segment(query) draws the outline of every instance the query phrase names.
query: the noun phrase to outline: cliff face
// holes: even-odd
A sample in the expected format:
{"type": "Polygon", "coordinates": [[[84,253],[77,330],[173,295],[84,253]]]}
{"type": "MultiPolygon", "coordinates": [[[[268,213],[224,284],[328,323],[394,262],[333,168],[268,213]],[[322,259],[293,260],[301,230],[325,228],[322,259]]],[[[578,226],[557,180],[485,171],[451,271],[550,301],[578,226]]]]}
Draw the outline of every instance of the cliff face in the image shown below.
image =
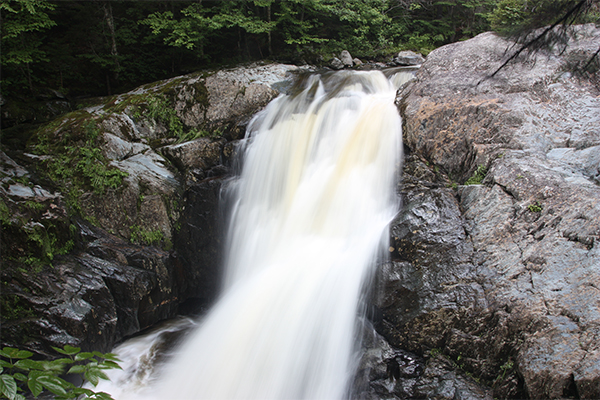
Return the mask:
{"type": "Polygon", "coordinates": [[[77,345],[89,349],[108,350],[119,340],[176,314],[179,309],[195,309],[211,300],[218,286],[218,256],[220,247],[218,198],[221,184],[229,172],[229,159],[250,118],[289,84],[297,67],[278,64],[271,64],[192,74],[143,86],[131,92],[98,101],[29,132],[3,135],[6,153],[1,152],[2,284],[2,340],[4,344],[22,346],[45,353],[52,346],[77,345]]]}
{"type": "Polygon", "coordinates": [[[431,53],[411,84],[400,92],[397,101],[404,120],[405,143],[410,150],[400,191],[404,201],[403,209],[391,226],[392,262],[380,268],[379,290],[373,301],[381,317],[375,319],[378,330],[393,346],[419,354],[440,353],[458,368],[492,387],[494,397],[558,398],[564,396],[600,398],[600,252],[598,244],[600,232],[600,93],[597,86],[570,73],[569,65],[592,56],[600,41],[600,30],[590,24],[576,29],[577,40],[572,40],[564,52],[539,53],[522,58],[502,69],[494,78],[489,78],[515,45],[488,32],[466,42],[445,46],[431,53]]]}

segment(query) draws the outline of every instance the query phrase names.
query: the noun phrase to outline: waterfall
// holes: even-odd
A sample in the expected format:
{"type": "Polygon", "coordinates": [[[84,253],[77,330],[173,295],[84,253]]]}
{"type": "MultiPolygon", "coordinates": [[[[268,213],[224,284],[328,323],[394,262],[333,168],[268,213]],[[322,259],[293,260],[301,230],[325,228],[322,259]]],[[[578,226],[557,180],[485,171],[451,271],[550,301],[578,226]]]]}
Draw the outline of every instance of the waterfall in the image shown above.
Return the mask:
{"type": "Polygon", "coordinates": [[[398,200],[395,192],[396,178],[401,156],[401,122],[394,103],[396,88],[380,71],[358,72],[344,71],[323,76],[311,75],[300,79],[293,94],[279,96],[250,122],[246,135],[241,173],[227,188],[231,206],[229,220],[222,294],[216,303],[145,390],[139,391],[135,398],[152,399],[341,399],[346,396],[356,358],[356,328],[364,286],[376,263],[387,251],[387,226],[398,210],[398,200]]]}

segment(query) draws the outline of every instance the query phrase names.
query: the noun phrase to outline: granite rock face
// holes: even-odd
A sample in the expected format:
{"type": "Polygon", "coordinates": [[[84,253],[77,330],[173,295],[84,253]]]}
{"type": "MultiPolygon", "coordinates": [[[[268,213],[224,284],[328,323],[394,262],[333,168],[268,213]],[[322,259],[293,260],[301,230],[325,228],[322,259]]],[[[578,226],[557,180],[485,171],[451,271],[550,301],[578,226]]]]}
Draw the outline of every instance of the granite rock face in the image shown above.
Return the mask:
{"type": "Polygon", "coordinates": [[[493,389],[494,397],[521,398],[600,397],[600,289],[600,187],[598,183],[598,147],[600,143],[600,100],[598,88],[585,79],[573,76],[569,71],[570,61],[594,54],[600,41],[600,30],[592,25],[577,26],[573,39],[563,53],[538,53],[509,64],[492,78],[488,77],[501,65],[512,44],[488,32],[470,40],[445,46],[430,53],[413,82],[400,91],[397,102],[404,121],[404,139],[411,152],[405,165],[402,193],[405,206],[391,226],[392,261],[379,269],[379,290],[373,301],[381,316],[375,326],[393,346],[423,355],[433,349],[493,389]]]}

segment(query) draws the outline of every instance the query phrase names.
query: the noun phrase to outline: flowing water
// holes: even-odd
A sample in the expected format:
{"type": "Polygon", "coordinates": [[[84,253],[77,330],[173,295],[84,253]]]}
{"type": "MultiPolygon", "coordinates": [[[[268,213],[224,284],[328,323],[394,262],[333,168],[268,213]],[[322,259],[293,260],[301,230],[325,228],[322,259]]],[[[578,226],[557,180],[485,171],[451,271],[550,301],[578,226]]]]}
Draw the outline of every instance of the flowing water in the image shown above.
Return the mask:
{"type": "Polygon", "coordinates": [[[126,371],[114,379],[118,388],[99,387],[112,393],[118,399],[341,399],[348,395],[347,389],[356,361],[356,327],[365,286],[376,262],[387,253],[387,225],[399,209],[395,188],[401,153],[401,122],[394,103],[398,74],[389,79],[381,72],[344,72],[324,76],[312,75],[300,79],[293,94],[278,97],[253,119],[248,128],[241,173],[226,189],[231,203],[222,296],[154,377],[140,367],[140,353],[152,358],[154,341],[158,332],[124,345],[116,351],[123,357],[126,371]]]}

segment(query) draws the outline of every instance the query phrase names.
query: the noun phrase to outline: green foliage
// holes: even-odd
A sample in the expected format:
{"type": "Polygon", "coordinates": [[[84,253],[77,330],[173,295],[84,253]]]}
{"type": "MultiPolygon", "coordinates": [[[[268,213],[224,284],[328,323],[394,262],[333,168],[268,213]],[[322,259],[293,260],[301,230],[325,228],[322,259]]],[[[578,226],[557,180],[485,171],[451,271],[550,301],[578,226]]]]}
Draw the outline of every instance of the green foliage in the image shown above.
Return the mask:
{"type": "Polygon", "coordinates": [[[540,201],[535,201],[535,202],[531,204],[527,207],[529,211],[536,213],[538,213],[542,211],[543,210],[543,206],[540,201]]]}
{"type": "Polygon", "coordinates": [[[10,223],[10,211],[3,199],[0,199],[0,222],[2,225],[6,225],[10,223]]]}
{"type": "Polygon", "coordinates": [[[479,165],[476,169],[474,173],[464,184],[467,185],[477,185],[481,184],[487,173],[487,168],[483,165],[479,165]]]}
{"type": "Polygon", "coordinates": [[[113,353],[87,352],[81,352],[80,348],[67,345],[62,349],[54,347],[54,350],[66,357],[53,360],[32,360],[33,353],[15,348],[5,347],[0,351],[0,397],[12,400],[25,400],[25,394],[30,393],[35,399],[43,393],[51,392],[56,400],[84,398],[103,400],[109,400],[113,398],[105,392],[96,392],[90,389],[78,387],[62,378],[62,373],[78,375],[95,386],[99,383],[100,379],[109,379],[104,371],[115,368],[120,369],[117,357],[113,353]]]}
{"type": "MultiPolygon", "coordinates": [[[[489,13],[487,17],[491,24],[492,29],[503,34],[519,34],[522,32],[552,24],[559,20],[568,12],[578,6],[582,2],[579,0],[500,0],[493,11],[489,13]]],[[[572,15],[571,20],[566,22],[570,24],[592,22],[599,17],[591,11],[591,5],[593,1],[588,4],[572,15]]]]}
{"type": "Polygon", "coordinates": [[[40,34],[57,24],[49,18],[47,12],[53,10],[56,6],[45,0],[1,0],[0,5],[0,11],[2,15],[1,30],[1,44],[0,63],[3,67],[2,87],[4,92],[6,88],[17,87],[26,88],[33,91],[33,80],[30,65],[48,60],[47,51],[42,49],[43,42],[40,34]],[[6,74],[7,70],[13,74],[6,74]]]}
{"type": "Polygon", "coordinates": [[[2,22],[1,26],[2,38],[2,65],[17,64],[15,65],[26,64],[46,60],[46,52],[39,49],[42,43],[37,37],[32,35],[32,33],[44,31],[57,24],[49,18],[47,12],[54,9],[55,5],[45,0],[2,0],[0,3],[0,12],[2,12],[2,22]]]}
{"type": "Polygon", "coordinates": [[[501,375],[499,378],[500,380],[504,379],[507,373],[508,372],[514,368],[514,362],[510,359],[509,358],[501,367],[500,365],[501,375]]]}
{"type": "Polygon", "coordinates": [[[144,115],[149,118],[166,123],[171,135],[178,137],[183,136],[183,125],[170,101],[168,101],[164,95],[154,95],[146,97],[146,108],[144,115]]]}
{"type": "Polygon", "coordinates": [[[141,243],[147,245],[152,245],[160,243],[164,238],[163,232],[158,229],[154,230],[147,230],[140,227],[136,225],[130,227],[131,231],[130,240],[133,243],[141,243]]]}
{"type": "Polygon", "coordinates": [[[40,173],[56,183],[67,197],[67,202],[73,211],[79,211],[78,200],[85,190],[90,190],[101,196],[108,188],[117,189],[122,186],[123,180],[128,174],[110,165],[108,160],[102,153],[99,135],[100,130],[95,121],[84,111],[71,113],[74,119],[67,123],[57,127],[55,121],[38,129],[37,140],[34,150],[36,154],[52,156],[44,161],[45,167],[40,173]]]}
{"type": "Polygon", "coordinates": [[[20,296],[12,294],[3,293],[2,297],[0,298],[1,314],[3,321],[19,320],[25,318],[32,317],[35,315],[33,310],[26,304],[20,296]]]}

